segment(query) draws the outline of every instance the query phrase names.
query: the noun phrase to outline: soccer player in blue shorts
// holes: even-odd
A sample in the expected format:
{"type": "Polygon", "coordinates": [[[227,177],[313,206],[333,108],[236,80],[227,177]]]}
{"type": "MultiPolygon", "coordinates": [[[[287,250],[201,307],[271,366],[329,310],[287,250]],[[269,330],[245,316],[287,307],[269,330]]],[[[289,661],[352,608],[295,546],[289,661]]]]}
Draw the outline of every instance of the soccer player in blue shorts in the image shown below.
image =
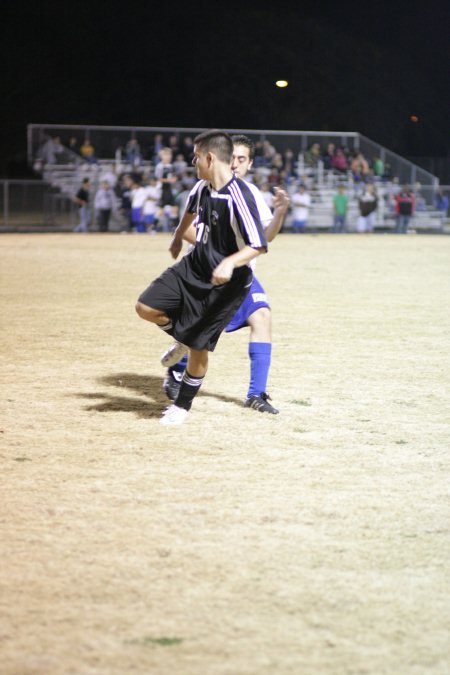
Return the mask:
{"type": "MultiPolygon", "coordinates": [[[[247,326],[250,328],[249,344],[250,372],[250,382],[244,406],[276,415],[279,411],[269,403],[269,397],[266,391],[271,361],[272,346],[271,325],[271,311],[267,296],[260,282],[254,277],[250,290],[242,304],[226,327],[224,332],[231,332],[247,326]]],[[[284,190],[276,189],[273,215],[257,187],[247,182],[255,198],[267,241],[271,242],[280,231],[289,205],[289,198],[284,190]]],[[[166,394],[171,401],[176,398],[187,360],[185,346],[176,341],[162,356],[161,363],[168,367],[163,386],[166,394]]],[[[233,135],[234,150],[231,167],[236,177],[243,178],[251,168],[254,156],[254,144],[246,135],[233,135]]],[[[185,238],[193,243],[193,232],[187,232],[185,238]]]]}

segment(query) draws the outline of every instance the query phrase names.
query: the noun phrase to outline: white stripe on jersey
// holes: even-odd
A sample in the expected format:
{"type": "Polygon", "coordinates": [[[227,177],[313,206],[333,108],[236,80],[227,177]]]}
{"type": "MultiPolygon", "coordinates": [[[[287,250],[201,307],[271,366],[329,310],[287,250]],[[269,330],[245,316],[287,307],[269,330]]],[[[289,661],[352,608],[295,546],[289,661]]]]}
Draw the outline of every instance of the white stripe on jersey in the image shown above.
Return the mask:
{"type": "Polygon", "coordinates": [[[271,210],[263,197],[261,192],[255,184],[245,180],[247,186],[251,191],[255,199],[261,222],[265,230],[269,226],[273,218],[273,214],[271,210]]]}
{"type": "Polygon", "coordinates": [[[255,246],[263,246],[255,221],[248,207],[241,189],[237,183],[233,181],[229,184],[229,189],[237,205],[240,214],[249,233],[251,241],[253,242],[255,246]]]}
{"type": "Polygon", "coordinates": [[[192,202],[195,195],[197,198],[195,204],[195,210],[190,212],[192,213],[197,212],[200,198],[203,188],[209,184],[206,180],[199,180],[194,186],[191,190],[186,201],[185,211],[191,204],[191,200],[192,202]]]}
{"type": "Polygon", "coordinates": [[[241,250],[246,244],[239,227],[236,218],[233,207],[233,200],[231,194],[220,194],[216,191],[214,191],[211,193],[214,199],[219,199],[226,200],[229,214],[229,222],[235,236],[238,250],[241,250]]]}

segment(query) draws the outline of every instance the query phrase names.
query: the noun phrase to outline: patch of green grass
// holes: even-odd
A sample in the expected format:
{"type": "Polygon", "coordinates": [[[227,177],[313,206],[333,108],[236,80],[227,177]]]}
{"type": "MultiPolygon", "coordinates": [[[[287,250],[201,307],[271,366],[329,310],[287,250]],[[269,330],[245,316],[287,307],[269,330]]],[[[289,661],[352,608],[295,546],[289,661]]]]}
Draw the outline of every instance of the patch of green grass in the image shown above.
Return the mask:
{"type": "Polygon", "coordinates": [[[402,439],[395,441],[396,444],[401,445],[407,444],[408,442],[402,439]]]}
{"type": "Polygon", "coordinates": [[[150,636],[144,636],[144,637],[126,641],[126,645],[127,644],[138,646],[151,646],[155,645],[162,646],[172,646],[180,644],[184,641],[180,638],[176,637],[168,637],[154,638],[150,636]]]}
{"type": "Polygon", "coordinates": [[[18,462],[33,461],[30,458],[23,456],[19,457],[15,457],[14,460],[14,461],[18,462]]]}
{"type": "Polygon", "coordinates": [[[304,406],[306,406],[308,407],[312,405],[311,401],[306,399],[294,399],[289,402],[296,405],[304,406]]]}
{"type": "Polygon", "coordinates": [[[293,429],[294,432],[301,433],[307,433],[308,431],[307,429],[303,428],[301,428],[297,427],[293,429]]]}

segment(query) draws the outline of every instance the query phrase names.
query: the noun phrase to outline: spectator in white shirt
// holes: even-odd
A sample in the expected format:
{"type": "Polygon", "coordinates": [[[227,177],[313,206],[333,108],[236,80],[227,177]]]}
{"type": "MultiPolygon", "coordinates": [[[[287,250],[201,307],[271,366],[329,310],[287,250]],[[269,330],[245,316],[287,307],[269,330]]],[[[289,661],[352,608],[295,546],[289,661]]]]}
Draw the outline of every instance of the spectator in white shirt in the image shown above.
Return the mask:
{"type": "Polygon", "coordinates": [[[301,182],[298,187],[297,192],[292,195],[291,200],[293,214],[292,229],[294,233],[299,233],[304,232],[307,226],[309,211],[311,203],[311,195],[306,191],[306,187],[301,182]]]}
{"type": "Polygon", "coordinates": [[[117,200],[114,192],[107,181],[102,181],[95,197],[94,206],[97,216],[99,231],[102,232],[107,232],[109,228],[109,223],[112,212],[117,213],[117,200]]]}

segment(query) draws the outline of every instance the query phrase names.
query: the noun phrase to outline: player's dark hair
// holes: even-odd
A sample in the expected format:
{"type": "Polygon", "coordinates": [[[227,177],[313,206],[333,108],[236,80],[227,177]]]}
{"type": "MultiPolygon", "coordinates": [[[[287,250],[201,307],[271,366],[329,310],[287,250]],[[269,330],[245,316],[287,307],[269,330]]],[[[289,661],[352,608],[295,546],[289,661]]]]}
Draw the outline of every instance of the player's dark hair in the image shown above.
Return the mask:
{"type": "Polygon", "coordinates": [[[230,165],[232,159],[233,149],[233,142],[230,135],[223,131],[217,129],[213,129],[202,133],[195,137],[194,144],[198,146],[202,152],[213,152],[219,160],[230,165]]]}
{"type": "Polygon", "coordinates": [[[250,138],[243,134],[236,134],[232,136],[232,140],[234,145],[243,145],[249,149],[249,156],[250,160],[253,160],[255,155],[255,144],[250,138]]]}
{"type": "Polygon", "coordinates": [[[86,183],[90,182],[90,178],[86,177],[85,177],[82,182],[84,184],[88,184],[86,183]]]}

